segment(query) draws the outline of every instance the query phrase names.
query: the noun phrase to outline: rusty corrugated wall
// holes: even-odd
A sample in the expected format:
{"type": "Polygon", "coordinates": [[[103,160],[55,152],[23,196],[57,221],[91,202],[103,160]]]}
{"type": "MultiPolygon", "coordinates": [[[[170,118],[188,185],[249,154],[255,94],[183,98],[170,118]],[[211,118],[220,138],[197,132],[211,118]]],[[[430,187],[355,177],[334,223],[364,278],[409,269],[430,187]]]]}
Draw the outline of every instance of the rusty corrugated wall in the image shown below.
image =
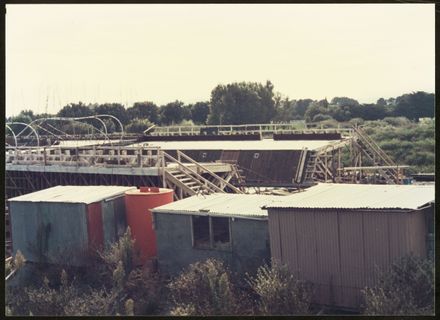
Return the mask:
{"type": "Polygon", "coordinates": [[[362,302],[361,289],[376,284],[376,269],[385,269],[398,258],[409,253],[424,257],[426,256],[426,236],[427,232],[424,215],[421,210],[411,211],[379,211],[332,209],[269,209],[269,229],[272,258],[288,265],[290,270],[298,273],[300,278],[311,281],[314,285],[315,291],[315,302],[325,305],[330,305],[357,309],[362,302]]]}

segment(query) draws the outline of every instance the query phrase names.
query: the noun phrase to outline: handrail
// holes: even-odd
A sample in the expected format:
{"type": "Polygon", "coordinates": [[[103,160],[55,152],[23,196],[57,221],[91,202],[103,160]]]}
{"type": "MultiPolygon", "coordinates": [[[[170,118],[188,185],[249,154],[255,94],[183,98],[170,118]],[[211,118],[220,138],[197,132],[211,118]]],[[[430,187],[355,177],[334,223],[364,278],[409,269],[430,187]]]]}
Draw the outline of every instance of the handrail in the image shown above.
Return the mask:
{"type": "Polygon", "coordinates": [[[308,132],[317,132],[315,131],[324,132],[350,132],[352,128],[329,128],[325,129],[321,128],[308,128],[307,126],[312,124],[308,124],[303,121],[299,121],[295,123],[280,123],[258,124],[248,124],[226,125],[211,125],[189,126],[172,126],[156,127],[155,131],[152,135],[170,134],[177,133],[175,134],[189,133],[194,134],[196,130],[207,129],[217,129],[219,133],[230,133],[234,131],[241,132],[257,132],[261,133],[274,132],[280,132],[287,131],[295,133],[308,132]],[[306,128],[298,129],[298,124],[301,124],[306,128]]]}
{"type": "MultiPolygon", "coordinates": [[[[186,166],[181,162],[162,150],[163,155],[167,158],[173,162],[177,163],[181,168],[185,168],[183,169],[189,171],[193,174],[199,179],[203,181],[206,184],[214,188],[216,191],[221,192],[223,193],[224,191],[208,180],[193,170],[186,166]]],[[[164,166],[164,168],[166,172],[166,168],[164,166]]],[[[203,185],[202,183],[199,184],[203,185]]]]}
{"type": "Polygon", "coordinates": [[[116,147],[98,147],[94,146],[84,147],[61,147],[54,146],[50,147],[30,147],[22,148],[6,147],[6,163],[11,162],[11,157],[13,157],[12,163],[18,164],[39,163],[46,165],[55,164],[66,164],[65,161],[75,162],[77,165],[81,164],[96,165],[96,160],[103,159],[104,162],[109,158],[113,158],[126,163],[124,164],[118,164],[122,167],[129,165],[132,167],[143,167],[145,161],[149,167],[158,166],[160,151],[160,147],[132,147],[123,149],[116,147]],[[122,154],[122,151],[137,151],[137,154],[122,154]],[[146,155],[142,154],[144,150],[148,153],[146,155]],[[103,153],[108,150],[108,154],[103,153]],[[92,151],[92,153],[87,152],[92,151]]]}
{"type": "Polygon", "coordinates": [[[364,133],[360,128],[356,128],[354,127],[355,132],[364,140],[368,143],[369,143],[372,148],[377,150],[374,150],[383,157],[385,161],[388,161],[390,165],[395,165],[394,161],[373,141],[375,140],[373,140],[365,134],[364,133]]]}
{"type": "MultiPolygon", "coordinates": [[[[390,176],[390,178],[395,180],[395,182],[398,182],[398,175],[396,171],[395,173],[393,169],[378,169],[378,171],[382,173],[382,174],[386,176],[390,176]],[[386,172],[388,171],[389,173],[386,172]]],[[[367,153],[365,153],[370,159],[371,160],[374,162],[372,157],[367,153]]],[[[353,142],[356,144],[359,146],[357,143],[358,142],[353,142]]]]}
{"type": "Polygon", "coordinates": [[[191,158],[179,150],[177,150],[177,154],[184,157],[186,159],[192,163],[199,167],[212,176],[233,190],[237,193],[243,193],[243,192],[213,172],[191,158]]]}

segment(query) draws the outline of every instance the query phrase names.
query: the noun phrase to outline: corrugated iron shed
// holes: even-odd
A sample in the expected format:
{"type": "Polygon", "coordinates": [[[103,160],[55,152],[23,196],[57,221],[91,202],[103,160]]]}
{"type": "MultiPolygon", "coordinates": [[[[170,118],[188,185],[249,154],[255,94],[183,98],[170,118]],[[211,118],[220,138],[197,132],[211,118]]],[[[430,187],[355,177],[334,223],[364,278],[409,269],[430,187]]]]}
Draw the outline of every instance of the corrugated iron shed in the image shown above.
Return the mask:
{"type": "Polygon", "coordinates": [[[354,184],[344,184],[320,183],[301,192],[288,196],[280,198],[280,200],[267,205],[266,208],[328,208],[351,209],[401,209],[414,210],[433,202],[435,198],[435,190],[434,186],[423,185],[419,186],[409,185],[376,185],[354,184]]]}
{"type": "Polygon", "coordinates": [[[151,141],[147,143],[138,143],[129,146],[137,146],[146,145],[150,147],[159,147],[165,150],[193,150],[197,149],[206,150],[300,150],[304,148],[311,150],[317,149],[340,140],[298,140],[282,141],[270,139],[261,139],[263,140],[249,141],[151,141]]]}
{"type": "Polygon", "coordinates": [[[136,189],[136,187],[110,186],[57,186],[54,187],[35,192],[9,199],[9,201],[15,202],[13,201],[21,202],[25,201],[30,202],[51,202],[74,203],[81,203],[88,204],[101,201],[109,198],[123,194],[127,191],[136,189]]]}
{"type": "Polygon", "coordinates": [[[261,208],[264,206],[275,202],[284,196],[262,195],[238,194],[224,194],[218,193],[204,196],[200,195],[195,196],[152,209],[153,212],[158,213],[189,214],[212,215],[221,216],[244,217],[252,218],[267,219],[267,210],[261,208]]]}

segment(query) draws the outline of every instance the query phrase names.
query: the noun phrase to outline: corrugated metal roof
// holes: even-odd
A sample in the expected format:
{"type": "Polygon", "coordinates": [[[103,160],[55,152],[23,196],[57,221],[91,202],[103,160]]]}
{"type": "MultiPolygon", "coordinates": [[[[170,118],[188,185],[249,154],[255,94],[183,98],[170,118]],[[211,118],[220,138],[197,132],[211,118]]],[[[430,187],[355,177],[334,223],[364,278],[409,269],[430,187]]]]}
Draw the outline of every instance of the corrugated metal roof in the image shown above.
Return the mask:
{"type": "Polygon", "coordinates": [[[140,146],[159,147],[165,150],[190,150],[194,149],[201,150],[300,150],[303,148],[307,148],[311,150],[317,149],[340,140],[284,140],[262,139],[264,140],[238,141],[154,141],[134,144],[129,146],[140,146]]]}
{"type": "Polygon", "coordinates": [[[125,193],[126,191],[136,189],[136,187],[110,186],[58,186],[42,190],[24,195],[9,199],[9,201],[15,201],[19,202],[23,201],[28,202],[53,202],[76,203],[83,203],[88,204],[101,201],[105,199],[111,198],[125,193]]]}
{"type": "Polygon", "coordinates": [[[434,186],[395,185],[376,185],[354,184],[340,184],[322,183],[307,189],[302,192],[281,198],[280,201],[267,205],[268,208],[335,208],[358,209],[417,209],[435,200],[435,190],[434,186]]]}
{"type": "Polygon", "coordinates": [[[232,216],[254,218],[267,218],[267,210],[261,208],[265,205],[269,204],[284,196],[260,195],[238,194],[231,194],[215,193],[217,194],[205,195],[207,196],[200,195],[194,196],[178,201],[158,207],[152,210],[153,212],[162,213],[185,214],[200,214],[224,216],[232,216]]]}

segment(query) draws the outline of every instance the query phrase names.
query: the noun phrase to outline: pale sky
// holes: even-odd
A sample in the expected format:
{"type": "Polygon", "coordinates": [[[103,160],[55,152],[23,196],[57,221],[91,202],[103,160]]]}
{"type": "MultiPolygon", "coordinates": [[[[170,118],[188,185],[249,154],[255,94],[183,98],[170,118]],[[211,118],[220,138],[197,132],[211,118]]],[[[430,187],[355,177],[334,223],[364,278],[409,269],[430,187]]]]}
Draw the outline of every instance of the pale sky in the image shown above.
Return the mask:
{"type": "Polygon", "coordinates": [[[364,103],[374,102],[381,97],[388,98],[415,91],[435,92],[435,4],[316,4],[312,5],[282,4],[217,4],[69,5],[41,5],[6,5],[6,116],[15,115],[24,109],[32,109],[37,113],[45,112],[54,113],[69,102],[99,103],[118,102],[128,106],[137,101],[151,101],[160,105],[176,100],[191,103],[210,99],[210,93],[216,85],[242,81],[265,82],[270,79],[276,90],[291,99],[330,99],[336,96],[348,96],[364,103]]]}

